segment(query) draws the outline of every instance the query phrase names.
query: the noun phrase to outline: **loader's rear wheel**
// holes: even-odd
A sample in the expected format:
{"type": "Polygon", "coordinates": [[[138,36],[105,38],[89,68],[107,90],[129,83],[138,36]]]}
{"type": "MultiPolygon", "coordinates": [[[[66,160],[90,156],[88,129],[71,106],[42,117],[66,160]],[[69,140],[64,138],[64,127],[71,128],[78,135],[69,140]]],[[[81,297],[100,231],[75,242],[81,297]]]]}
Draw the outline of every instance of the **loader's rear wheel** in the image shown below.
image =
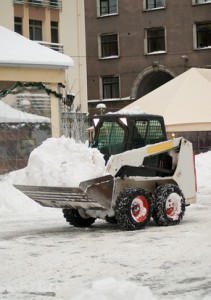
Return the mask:
{"type": "Polygon", "coordinates": [[[121,227],[127,230],[135,230],[143,228],[149,222],[151,215],[151,202],[150,195],[143,188],[135,187],[129,187],[122,191],[117,199],[115,209],[115,214],[117,222],[121,227]]]}
{"type": "Polygon", "coordinates": [[[153,195],[153,209],[152,216],[155,221],[158,225],[164,226],[175,225],[179,223],[182,219],[185,213],[185,200],[184,196],[182,192],[178,186],[173,184],[165,184],[167,185],[160,186],[156,189],[153,195]]]}
{"type": "Polygon", "coordinates": [[[96,219],[91,217],[86,216],[85,212],[81,209],[77,210],[78,209],[63,209],[63,213],[64,217],[69,224],[74,226],[77,227],[87,227],[91,225],[95,222],[96,219]]]}

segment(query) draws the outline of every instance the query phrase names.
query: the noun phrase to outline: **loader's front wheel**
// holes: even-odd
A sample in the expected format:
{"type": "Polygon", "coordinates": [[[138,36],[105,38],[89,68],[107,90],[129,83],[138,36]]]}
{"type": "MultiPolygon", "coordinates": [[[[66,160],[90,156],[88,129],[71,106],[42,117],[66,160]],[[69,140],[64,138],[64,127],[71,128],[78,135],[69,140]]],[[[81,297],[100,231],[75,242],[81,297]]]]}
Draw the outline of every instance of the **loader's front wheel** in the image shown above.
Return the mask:
{"type": "Polygon", "coordinates": [[[167,185],[160,186],[156,189],[153,195],[153,209],[152,216],[155,222],[159,225],[164,226],[175,225],[179,223],[182,219],[185,213],[185,200],[184,196],[182,192],[178,186],[173,184],[165,184],[167,185]]]}
{"type": "Polygon", "coordinates": [[[122,191],[117,199],[115,209],[115,215],[118,225],[127,230],[135,230],[140,229],[146,226],[150,219],[151,215],[151,199],[149,193],[142,188],[136,187],[129,187],[122,191]]]}
{"type": "Polygon", "coordinates": [[[95,222],[96,219],[91,217],[86,216],[85,212],[81,209],[63,209],[63,213],[64,217],[69,224],[74,226],[77,227],[87,227],[91,225],[95,222]]]}

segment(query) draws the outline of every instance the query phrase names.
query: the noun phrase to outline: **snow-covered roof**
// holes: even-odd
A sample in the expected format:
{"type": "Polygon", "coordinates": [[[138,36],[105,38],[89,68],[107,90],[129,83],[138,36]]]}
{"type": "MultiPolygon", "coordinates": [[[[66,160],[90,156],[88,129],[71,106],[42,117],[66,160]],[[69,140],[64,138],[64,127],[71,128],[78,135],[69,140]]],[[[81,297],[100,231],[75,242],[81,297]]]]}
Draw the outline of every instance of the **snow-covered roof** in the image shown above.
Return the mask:
{"type": "Polygon", "coordinates": [[[2,101],[0,99],[0,123],[23,123],[21,122],[30,123],[41,123],[45,122],[46,123],[50,123],[50,119],[49,118],[36,115],[20,111],[11,107],[2,101]]]}
{"type": "Polygon", "coordinates": [[[30,40],[19,34],[8,29],[4,27],[0,26],[0,38],[1,42],[0,53],[0,66],[21,66],[38,68],[68,68],[74,65],[72,58],[49,48],[41,45],[36,42],[30,40]]]}

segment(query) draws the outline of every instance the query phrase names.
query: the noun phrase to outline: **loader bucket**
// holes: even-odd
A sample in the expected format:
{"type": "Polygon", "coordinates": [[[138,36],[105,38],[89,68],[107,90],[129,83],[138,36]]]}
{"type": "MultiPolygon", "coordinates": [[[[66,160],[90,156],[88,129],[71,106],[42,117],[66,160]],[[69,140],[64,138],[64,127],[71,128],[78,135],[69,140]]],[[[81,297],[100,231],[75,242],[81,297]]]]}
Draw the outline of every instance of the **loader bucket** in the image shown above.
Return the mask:
{"type": "Polygon", "coordinates": [[[80,183],[79,187],[56,187],[38,186],[18,185],[14,185],[14,187],[21,191],[30,198],[41,205],[47,207],[62,208],[72,209],[70,208],[81,209],[86,209],[103,210],[111,208],[111,203],[113,190],[114,178],[110,175],[106,176],[100,177],[91,180],[85,181],[80,183]]]}

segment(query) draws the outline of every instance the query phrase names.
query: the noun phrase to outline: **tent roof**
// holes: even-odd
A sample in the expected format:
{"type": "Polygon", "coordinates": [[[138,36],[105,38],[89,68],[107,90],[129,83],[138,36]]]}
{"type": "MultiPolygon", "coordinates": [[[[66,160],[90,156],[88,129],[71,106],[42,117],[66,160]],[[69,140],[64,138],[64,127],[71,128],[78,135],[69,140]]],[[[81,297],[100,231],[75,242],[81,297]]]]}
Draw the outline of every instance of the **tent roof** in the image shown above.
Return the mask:
{"type": "Polygon", "coordinates": [[[0,123],[41,123],[45,122],[46,123],[50,123],[50,119],[49,118],[36,115],[20,111],[11,107],[2,101],[0,101],[0,123]]]}
{"type": "Polygon", "coordinates": [[[136,107],[148,113],[163,115],[168,131],[183,131],[186,127],[186,130],[195,131],[197,127],[200,130],[211,130],[211,116],[210,112],[211,108],[211,70],[209,69],[192,68],[163,85],[125,107],[126,109],[130,110],[136,107]]]}
{"type": "Polygon", "coordinates": [[[1,26],[0,27],[0,38],[1,42],[0,53],[0,66],[15,66],[41,68],[68,68],[74,65],[73,60],[68,56],[63,54],[41,45],[36,42],[30,40],[19,34],[1,26]]]}

